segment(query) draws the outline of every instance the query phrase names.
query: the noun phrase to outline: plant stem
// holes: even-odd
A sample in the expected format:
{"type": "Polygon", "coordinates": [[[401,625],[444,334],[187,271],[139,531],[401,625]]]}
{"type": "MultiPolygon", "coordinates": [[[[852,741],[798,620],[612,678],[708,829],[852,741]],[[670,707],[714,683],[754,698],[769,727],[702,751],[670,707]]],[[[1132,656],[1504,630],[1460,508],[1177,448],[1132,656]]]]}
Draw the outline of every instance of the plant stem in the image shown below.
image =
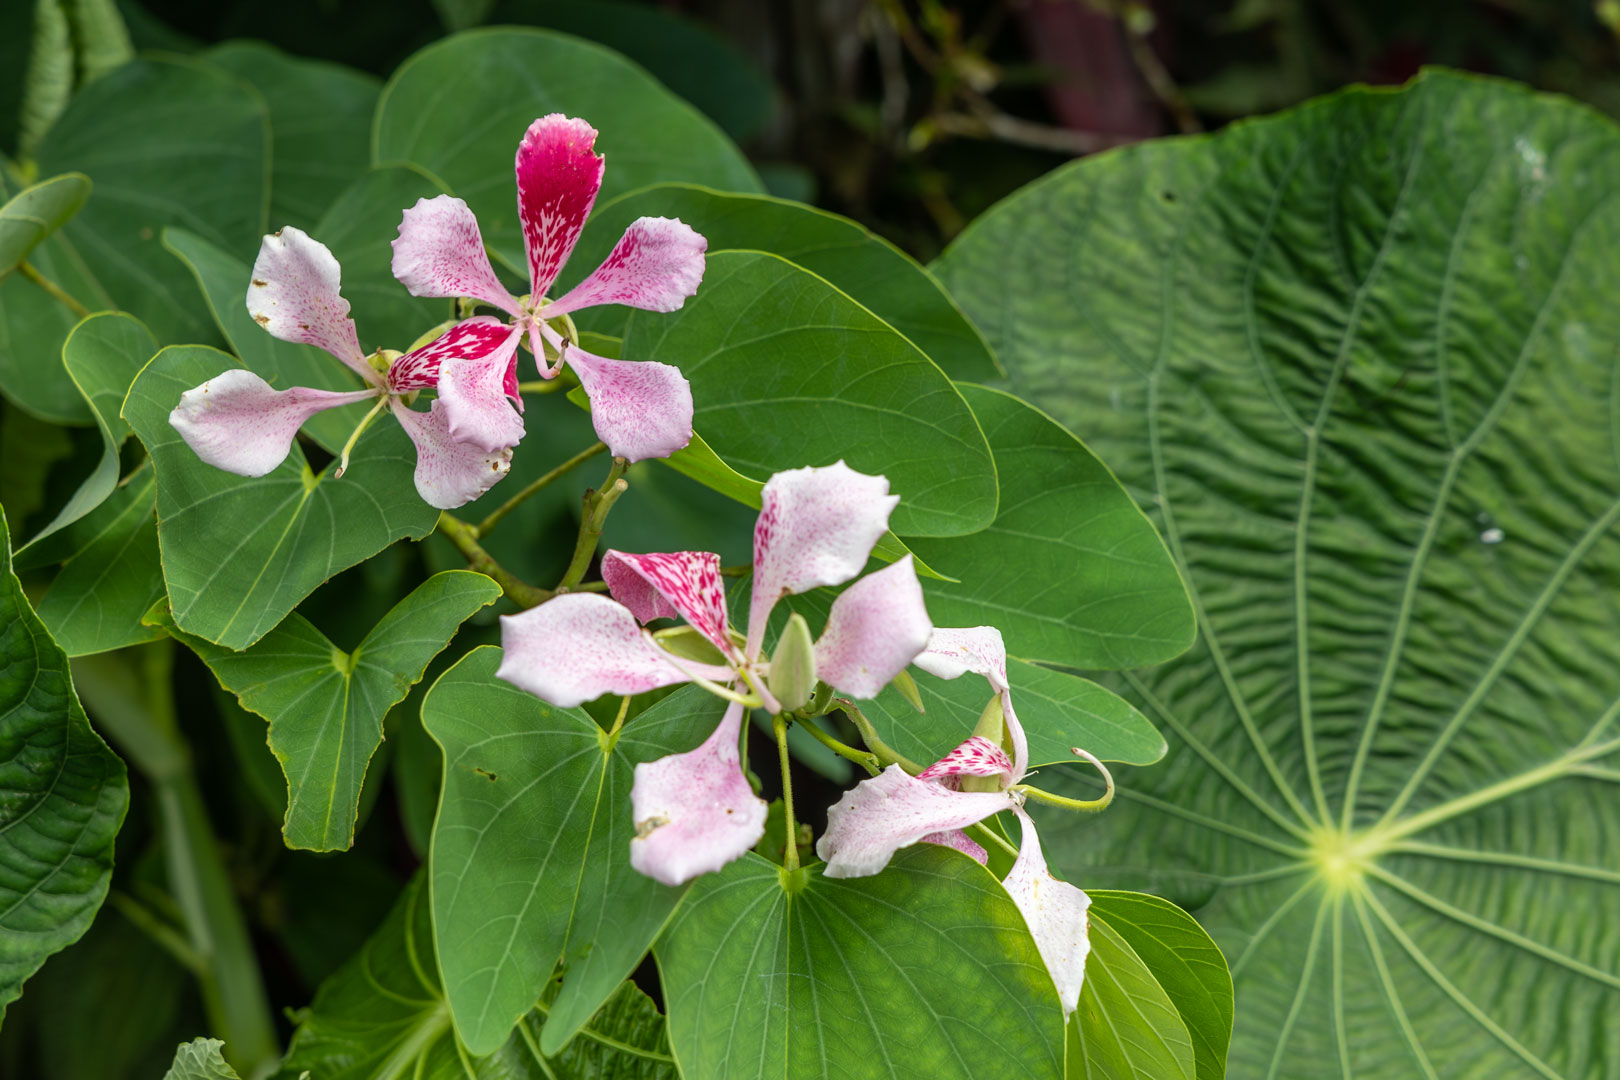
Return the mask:
{"type": "Polygon", "coordinates": [[[554,378],[550,380],[536,380],[518,383],[519,394],[540,395],[553,393],[571,388],[571,384],[559,378],[554,378]]]}
{"type": "Polygon", "coordinates": [[[859,731],[869,750],[884,764],[898,764],[909,773],[914,775],[922,771],[923,766],[919,765],[890,748],[877,734],[874,727],[855,704],[847,698],[835,697],[833,703],[850,718],[859,731]]]}
{"type": "Polygon", "coordinates": [[[476,528],[446,512],[442,512],[438,522],[438,531],[453,543],[468,562],[470,568],[491,578],[499,584],[508,598],[521,607],[532,608],[550,599],[553,595],[552,591],[527,584],[503,568],[478,542],[479,533],[476,528]]]}
{"type": "Polygon", "coordinates": [[[205,962],[181,932],[133,896],[116,888],[108,891],[107,904],[122,914],[126,919],[160,946],[179,964],[199,979],[205,977],[205,962]]]}
{"type": "Polygon", "coordinates": [[[90,315],[91,311],[59,285],[45,276],[27,261],[23,261],[17,268],[20,274],[70,309],[77,318],[83,319],[90,315]]]}
{"type": "Polygon", "coordinates": [[[562,579],[553,592],[558,593],[568,591],[582,581],[595,553],[607,516],[616,500],[629,488],[622,476],[627,466],[625,459],[615,456],[601,489],[588,491],[585,495],[579,533],[572,559],[562,579]]]}
{"type": "Polygon", "coordinates": [[[800,724],[802,728],[833,752],[863,767],[871,775],[876,775],[882,770],[882,764],[877,755],[850,747],[822,730],[813,722],[807,720],[800,724]]]}
{"type": "Polygon", "coordinates": [[[789,754],[787,739],[787,719],[783,714],[778,713],[773,716],[772,724],[778,746],[783,795],[785,843],[783,867],[790,873],[798,869],[799,865],[797,846],[797,827],[795,822],[789,754]]]}
{"type": "Polygon", "coordinates": [[[475,539],[487,536],[502,519],[524,501],[576,467],[606,449],[605,443],[598,441],[529,484],[491,513],[477,525],[475,539]]]}

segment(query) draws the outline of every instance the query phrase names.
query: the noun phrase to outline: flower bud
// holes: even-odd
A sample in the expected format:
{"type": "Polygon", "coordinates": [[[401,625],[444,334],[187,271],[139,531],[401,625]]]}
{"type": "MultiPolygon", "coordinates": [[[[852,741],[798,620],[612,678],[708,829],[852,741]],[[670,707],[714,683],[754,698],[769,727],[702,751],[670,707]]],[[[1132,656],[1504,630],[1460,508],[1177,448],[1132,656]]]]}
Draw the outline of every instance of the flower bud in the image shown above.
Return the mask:
{"type": "Polygon", "coordinates": [[[813,640],[807,623],[800,614],[794,613],[789,619],[781,635],[771,661],[768,683],[769,689],[784,711],[795,711],[809,701],[817,683],[813,640]]]}

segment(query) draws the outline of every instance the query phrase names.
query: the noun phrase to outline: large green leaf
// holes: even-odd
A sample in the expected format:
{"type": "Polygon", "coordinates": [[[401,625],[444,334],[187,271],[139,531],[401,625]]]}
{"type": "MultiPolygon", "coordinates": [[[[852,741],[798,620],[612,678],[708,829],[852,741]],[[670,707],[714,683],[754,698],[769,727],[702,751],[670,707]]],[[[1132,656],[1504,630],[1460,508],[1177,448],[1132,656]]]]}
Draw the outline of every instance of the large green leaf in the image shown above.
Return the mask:
{"type": "Polygon", "coordinates": [[[103,312],[88,317],[72,329],[62,347],[61,360],[64,372],[89,408],[101,438],[103,452],[95,467],[49,524],[16,551],[18,567],[30,568],[65,558],[59,542],[39,543],[90,514],[111,494],[119,481],[120,449],[131,430],[119,414],[125,395],[137,374],[157,349],[151,334],[137,319],[123,313],[103,312]]]}
{"type": "Polygon", "coordinates": [[[236,365],[234,359],[212,348],[183,346],[164,349],[144,368],[129,391],[123,415],[147,449],[156,470],[158,531],[165,579],[175,621],[182,630],[233,649],[244,649],[256,642],[327,578],[368,558],[401,538],[420,539],[433,529],[439,512],[421,500],[414,488],[415,449],[398,425],[388,418],[372,425],[358,442],[343,480],[331,478],[332,464],[314,474],[296,441],[287,459],[271,473],[256,479],[237,476],[201,462],[167,420],[183,392],[236,365]]]}
{"type": "Polygon", "coordinates": [[[1164,899],[1141,893],[1089,889],[1091,919],[1104,919],[1114,935],[1123,940],[1144,963],[1176,1009],[1190,1036],[1198,1080],[1220,1080],[1224,1075],[1233,1019],[1233,986],[1226,959],[1209,936],[1190,915],[1164,899]]]}
{"type": "Polygon", "coordinates": [[[226,1063],[222,1055],[224,1043],[220,1040],[200,1037],[177,1047],[173,1062],[163,1080],[240,1080],[239,1074],[226,1063]]]}
{"type": "Polygon", "coordinates": [[[60,228],[81,208],[89,197],[92,185],[89,178],[79,173],[69,173],[43,181],[25,189],[0,206],[0,280],[26,260],[35,247],[60,228]]]}
{"type": "Polygon", "coordinates": [[[905,337],[826,280],[778,256],[761,252],[711,252],[702,288],[679,311],[665,315],[636,312],[629,321],[622,353],[626,359],[663,361],[678,366],[691,383],[695,406],[694,429],[728,465],[758,481],[782,470],[846,460],[853,469],[886,475],[902,499],[890,522],[900,536],[955,536],[985,528],[996,515],[996,469],[983,432],[961,395],[939,369],[905,337]]]}
{"type": "Polygon", "coordinates": [[[1152,507],[1195,592],[1202,643],[1179,661],[1124,680],[1146,712],[1174,733],[1165,763],[1131,777],[1123,799],[1099,819],[1043,829],[1051,858],[1084,884],[1136,883],[1180,899],[1232,956],[1238,1006],[1230,1060],[1234,1076],[1609,1078],[1620,1074],[1620,927],[1619,831],[1620,584],[1620,306],[1620,131],[1590,111],[1504,84],[1435,72],[1401,92],[1356,90],[1211,138],[1140,146],[1073,165],[1008,200],[965,233],[939,268],[960,297],[997,284],[1005,310],[982,319],[1019,389],[1084,434],[1152,507]]]}
{"type": "MultiPolygon", "coordinates": [[[[298,386],[342,392],[363,389],[359,379],[340,360],[315,346],[285,342],[270,335],[249,315],[245,298],[252,274],[252,263],[236,258],[195,234],[182,229],[168,228],[163,231],[163,245],[192,272],[217,326],[242,365],[280,390],[298,386]]],[[[372,405],[362,402],[318,413],[305,423],[302,429],[329,453],[338,454],[350,434],[372,405]]]]}
{"type": "Polygon", "coordinates": [[[559,1055],[543,1056],[540,1049],[550,1006],[538,997],[513,1033],[488,1057],[474,1057],[456,1039],[434,963],[432,922],[427,888],[418,879],[409,885],[387,919],[357,955],[321,986],[312,1006],[304,1012],[276,1080],[298,1080],[302,1073],[323,1080],[391,1080],[408,1075],[415,1080],[675,1080],[675,1070],[667,1049],[663,1021],[650,1001],[633,984],[621,983],[590,1023],[559,1055]]]}
{"type": "Polygon", "coordinates": [[[289,225],[308,231],[348,185],[368,169],[370,125],[381,87],[376,77],[336,64],[290,56],[260,42],[231,40],[201,54],[209,62],[248,82],[263,96],[269,106],[273,148],[268,228],[274,230],[289,225]]]}
{"type": "Polygon", "coordinates": [[[1074,1080],[1195,1080],[1194,1048],[1189,1032],[1171,999],[1133,948],[1095,911],[1088,918],[1089,951],[1080,1001],[1069,1025],[1067,1075],[1074,1080]]]}
{"type": "Polygon", "coordinates": [[[540,1048],[551,1054],[570,1038],[640,961],[684,892],[642,876],[628,865],[634,827],[628,805],[635,764],[695,748],[718,724],[724,704],[696,686],[671,694],[638,716],[612,739],[584,711],[556,709],[494,677],[501,650],[480,646],[439,678],[422,705],[423,724],[444,751],[444,781],[432,842],[432,893],[439,962],[459,1036],[474,1053],[490,1053],[502,1045],[549,980],[560,958],[568,970],[540,1048]]]}
{"type": "Polygon", "coordinates": [[[0,702],[0,1012],[21,994],[23,982],[52,954],[77,940],[89,925],[105,896],[111,875],[114,842],[129,802],[124,765],[91,728],[72,686],[67,657],[52,640],[28,602],[11,566],[8,527],[0,510],[0,702]]]}
{"type": "Polygon", "coordinates": [[[993,526],[967,538],[912,541],[919,556],[956,583],[929,581],[926,591],[930,614],[937,626],[994,625],[1001,630],[1011,655],[1073,667],[1124,668],[1158,663],[1187,649],[1196,628],[1185,588],[1161,539],[1106,466],[1069,432],[1037,409],[1002,392],[965,385],[960,390],[975,411],[994,452],[1001,486],[1001,507],[993,526]]]}
{"type": "Polygon", "coordinates": [[[373,131],[373,164],[413,164],[426,170],[477,211],[482,237],[516,274],[528,274],[518,223],[512,161],[520,139],[535,118],[557,112],[585,119],[601,132],[595,147],[607,162],[600,198],[605,199],[659,181],[689,181],[727,190],[759,191],[759,181],[740,152],[708,119],[617,53],[570,36],[537,30],[498,28],[462,32],[426,47],[398,68],[383,90],[373,131]]]}
{"type": "Polygon", "coordinates": [[[813,866],[791,874],[753,853],[697,881],[655,950],[668,1010],[671,1046],[685,1076],[717,1080],[847,1076],[928,1080],[955,1078],[1055,1078],[1064,1075],[1063,1016],[1054,986],[1015,905],[988,871],[958,851],[924,843],[901,851],[881,875],[831,880],[813,866]]]}
{"type": "Polygon", "coordinates": [[[352,651],[343,651],[303,617],[294,612],[251,647],[237,653],[176,629],[165,611],[155,612],[156,620],[199,655],[225,688],[235,693],[244,707],[269,721],[268,742],[287,779],[287,805],[282,832],[288,847],[322,851],[347,849],[353,842],[358,806],[368,766],[383,737],[383,719],[422,676],[430,660],[446,646],[464,620],[499,597],[500,587],[482,574],[452,570],[431,577],[399,602],[352,651]]]}
{"type": "Polygon", "coordinates": [[[710,250],[743,249],[773,252],[826,279],[907,337],[952,378],[978,381],[997,378],[1001,373],[982,335],[933,276],[893,245],[849,219],[805,205],[762,195],[724,193],[689,184],[664,184],[632,192],[598,206],[577,247],[559,290],[581,279],[607,256],[628,225],[641,216],[676,217],[705,235],[710,250]]]}

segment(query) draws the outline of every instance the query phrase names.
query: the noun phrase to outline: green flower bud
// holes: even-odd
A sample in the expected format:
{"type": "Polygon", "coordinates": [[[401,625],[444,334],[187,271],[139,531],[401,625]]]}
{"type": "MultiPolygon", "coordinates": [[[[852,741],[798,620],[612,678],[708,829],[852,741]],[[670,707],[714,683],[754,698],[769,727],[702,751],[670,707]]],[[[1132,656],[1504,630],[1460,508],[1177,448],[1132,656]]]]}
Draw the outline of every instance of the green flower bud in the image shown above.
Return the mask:
{"type": "Polygon", "coordinates": [[[772,657],[768,685],[772,695],[776,697],[784,711],[794,711],[805,705],[810,699],[817,683],[813,640],[807,623],[800,614],[794,613],[788,620],[772,657]]]}

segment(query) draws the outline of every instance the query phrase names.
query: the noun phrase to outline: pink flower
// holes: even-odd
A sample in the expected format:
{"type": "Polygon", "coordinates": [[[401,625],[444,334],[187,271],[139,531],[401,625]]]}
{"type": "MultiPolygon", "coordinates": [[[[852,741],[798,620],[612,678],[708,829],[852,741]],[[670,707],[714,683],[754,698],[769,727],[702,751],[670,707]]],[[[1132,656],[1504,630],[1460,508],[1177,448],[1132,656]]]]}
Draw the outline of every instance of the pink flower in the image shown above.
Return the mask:
{"type": "Polygon", "coordinates": [[[969,671],[985,676],[999,701],[1012,756],[998,742],[977,733],[914,777],[896,764],[854,787],[829,809],[827,830],[817,843],[817,854],[826,861],[826,877],[865,877],[882,871],[896,850],[922,841],[956,847],[984,863],[986,852],[960,830],[1002,811],[1011,810],[1021,821],[1022,841],[1015,864],[1002,883],[1023,914],[1040,953],[1054,979],[1067,1016],[1077,1007],[1089,946],[1086,914],[1090,901],[1084,892],[1053,877],[1047,869],[1034,824],[1023,808],[1023,796],[1013,788],[1026,777],[1028,756],[1025,734],[1013,708],[1007,679],[1005,648],[999,631],[991,627],[935,630],[928,649],[914,661],[924,670],[948,680],[969,671]],[[969,791],[960,789],[966,777],[978,778],[969,791]]]}
{"type": "MultiPolygon", "coordinates": [[[[637,766],[634,797],[638,835],[632,846],[632,863],[643,873],[673,885],[719,868],[751,848],[763,831],[764,809],[742,776],[737,750],[743,706],[782,711],[770,689],[770,661],[762,655],[765,629],[777,602],[789,595],[848,582],[862,571],[899,498],[889,494],[886,478],[863,475],[840,463],[776,474],[765,486],[754,536],[754,575],[748,633],[736,634],[728,623],[718,555],[702,552],[637,555],[608,550],[602,568],[614,599],[595,594],[567,594],[521,614],[502,618],[504,657],[498,676],[558,706],[571,707],[606,693],[630,694],[697,679],[733,702],[720,728],[699,749],[637,766]],[[640,624],[677,615],[691,630],[645,632],[640,624]],[[659,643],[694,636],[704,647],[677,654],[659,643]]],[[[927,646],[932,629],[910,557],[860,579],[836,598],[813,652],[814,677],[854,697],[874,697],[927,646]]]]}
{"type": "MultiPolygon", "coordinates": [[[[393,358],[382,371],[362,352],[347,301],[340,294],[340,266],[328,249],[294,227],[264,238],[247,293],[247,306],[254,319],[277,339],[322,347],[361,377],[367,389],[343,393],[302,387],[277,390],[249,370],[231,369],[184,393],[169,422],[204,462],[239,475],[259,477],[281,465],[301,424],[320,411],[368,400],[377,402],[345,447],[335,476],[343,476],[350,448],[373,415],[385,408],[393,413],[417,448],[415,483],[421,498],[439,509],[455,508],[479,496],[505,475],[524,424],[506,398],[516,398],[515,346],[497,319],[467,319],[425,346],[393,358]],[[418,390],[430,388],[438,392],[428,412],[415,411],[408,404],[418,390]]],[[[391,355],[379,350],[374,360],[391,355]]]]}
{"type": "Polygon", "coordinates": [[[644,217],[632,223],[604,262],[575,288],[553,301],[545,297],[574,248],[594,204],[603,176],[604,160],[593,152],[596,130],[582,120],[552,114],[534,121],[519,144],[515,162],[518,204],[530,274],[530,294],[514,298],[496,276],[484,248],[476,217],[463,200],[447,195],[421,200],[405,212],[394,247],[393,274],[414,296],[470,298],[495,306],[512,317],[506,328],[514,342],[526,333],[543,378],[553,378],[567,362],[591,399],[593,426],[614,455],[633,461],[670,455],[690,442],[693,408],[689,385],[676,367],[654,362],[637,363],[598,357],[567,341],[545,321],[601,304],[621,304],[662,313],[676,310],[695,292],[703,276],[706,239],[676,219],[644,217]],[[544,345],[549,346],[557,361],[547,364],[544,345]]]}

